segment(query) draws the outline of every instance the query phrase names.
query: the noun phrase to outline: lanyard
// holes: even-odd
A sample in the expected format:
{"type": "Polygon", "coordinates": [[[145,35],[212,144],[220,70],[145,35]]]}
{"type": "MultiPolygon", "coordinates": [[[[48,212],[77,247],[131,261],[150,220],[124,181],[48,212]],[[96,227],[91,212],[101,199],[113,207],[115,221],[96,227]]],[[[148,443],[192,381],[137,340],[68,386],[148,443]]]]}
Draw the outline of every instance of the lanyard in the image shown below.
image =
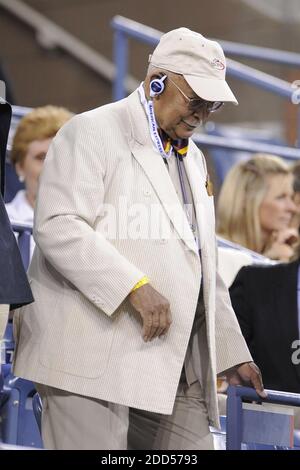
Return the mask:
{"type": "MultiPolygon", "coordinates": [[[[163,144],[160,136],[158,132],[157,124],[154,111],[153,103],[152,99],[147,101],[144,90],[142,81],[139,87],[140,100],[144,108],[148,119],[149,127],[150,132],[152,140],[156,148],[160,154],[163,158],[165,163],[168,168],[168,159],[171,155],[172,151],[172,146],[168,153],[165,152],[163,144]]],[[[196,230],[194,224],[192,223],[192,219],[191,215],[188,210],[189,202],[187,198],[186,190],[184,182],[183,170],[182,166],[183,164],[183,160],[181,156],[176,152],[176,159],[179,178],[183,201],[185,213],[196,242],[197,242],[196,230]]]]}
{"type": "Polygon", "coordinates": [[[147,101],[144,90],[143,85],[143,81],[140,85],[138,90],[140,95],[140,99],[143,106],[147,115],[151,137],[154,144],[156,148],[163,158],[166,159],[171,156],[172,147],[168,153],[165,152],[164,147],[162,141],[158,132],[157,124],[154,111],[153,103],[152,99],[147,101]]]}

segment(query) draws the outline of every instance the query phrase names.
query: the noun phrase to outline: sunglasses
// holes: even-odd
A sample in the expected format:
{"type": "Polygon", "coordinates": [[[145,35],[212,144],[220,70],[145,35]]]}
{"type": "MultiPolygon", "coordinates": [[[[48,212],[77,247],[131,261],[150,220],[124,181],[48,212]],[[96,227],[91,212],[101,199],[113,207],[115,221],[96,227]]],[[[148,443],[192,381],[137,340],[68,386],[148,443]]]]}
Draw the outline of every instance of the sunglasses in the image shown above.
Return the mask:
{"type": "Polygon", "coordinates": [[[191,112],[201,111],[201,112],[205,110],[206,112],[211,113],[216,111],[221,108],[221,107],[224,103],[225,102],[217,101],[208,101],[201,98],[192,98],[188,97],[174,81],[168,76],[168,80],[175,86],[186,100],[188,102],[188,106],[191,112]]]}

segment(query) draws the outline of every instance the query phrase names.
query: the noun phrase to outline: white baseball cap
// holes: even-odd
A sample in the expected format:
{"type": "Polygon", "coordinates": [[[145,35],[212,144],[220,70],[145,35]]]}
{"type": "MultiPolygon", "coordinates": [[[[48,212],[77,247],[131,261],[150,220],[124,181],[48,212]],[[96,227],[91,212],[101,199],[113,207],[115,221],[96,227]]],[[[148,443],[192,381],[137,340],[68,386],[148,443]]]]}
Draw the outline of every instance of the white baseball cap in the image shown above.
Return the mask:
{"type": "Polygon", "coordinates": [[[182,27],[171,31],[163,35],[160,40],[152,55],[149,56],[149,62],[154,66],[176,73],[181,74],[196,94],[203,99],[210,101],[215,101],[232,102],[237,105],[239,103],[225,80],[226,70],[226,60],[221,46],[215,41],[207,39],[199,33],[192,31],[187,28],[182,27]]]}

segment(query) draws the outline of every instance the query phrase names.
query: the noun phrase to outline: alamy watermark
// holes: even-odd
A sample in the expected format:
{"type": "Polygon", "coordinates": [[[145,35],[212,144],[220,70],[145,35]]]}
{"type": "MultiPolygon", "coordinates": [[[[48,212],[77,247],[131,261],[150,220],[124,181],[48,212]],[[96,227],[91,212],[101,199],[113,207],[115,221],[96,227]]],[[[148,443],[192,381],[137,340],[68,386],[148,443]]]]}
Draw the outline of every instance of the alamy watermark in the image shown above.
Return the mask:
{"type": "Polygon", "coordinates": [[[6,100],[6,85],[4,81],[0,80],[0,102],[2,98],[2,100],[6,100]]]}
{"type": "Polygon", "coordinates": [[[292,354],[291,359],[293,364],[295,365],[299,365],[300,363],[300,340],[296,339],[298,340],[294,340],[291,346],[292,349],[296,349],[295,350],[292,354]]]}
{"type": "Polygon", "coordinates": [[[155,203],[151,204],[137,203],[131,204],[125,196],[121,196],[118,201],[117,205],[105,203],[101,206],[101,211],[98,217],[98,227],[103,236],[109,240],[154,240],[161,239],[165,240],[185,238],[186,239],[193,239],[194,235],[189,222],[193,216],[193,207],[190,203],[183,206],[176,204],[165,204],[162,208],[161,204],[155,203]]]}

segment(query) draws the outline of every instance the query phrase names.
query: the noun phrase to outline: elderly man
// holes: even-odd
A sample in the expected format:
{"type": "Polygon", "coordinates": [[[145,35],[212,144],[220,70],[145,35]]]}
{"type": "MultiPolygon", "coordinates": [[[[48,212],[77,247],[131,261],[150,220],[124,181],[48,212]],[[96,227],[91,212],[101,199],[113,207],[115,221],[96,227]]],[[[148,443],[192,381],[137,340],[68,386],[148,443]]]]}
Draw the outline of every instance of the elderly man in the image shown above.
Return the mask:
{"type": "Polygon", "coordinates": [[[163,35],[150,60],[150,66],[144,83],[128,98],[75,117],[57,134],[46,157],[38,195],[35,224],[36,248],[29,273],[36,303],[20,310],[15,318],[17,350],[14,373],[36,382],[43,401],[42,432],[45,446],[52,449],[174,449],[212,449],[209,423],[218,424],[216,373],[227,371],[227,378],[237,383],[250,382],[264,397],[264,392],[259,371],[253,363],[231,307],[227,291],[216,272],[213,197],[203,155],[190,139],[195,130],[210,113],[221,107],[224,101],[237,102],[225,80],[225,58],[220,45],[183,27],[163,35]]]}

